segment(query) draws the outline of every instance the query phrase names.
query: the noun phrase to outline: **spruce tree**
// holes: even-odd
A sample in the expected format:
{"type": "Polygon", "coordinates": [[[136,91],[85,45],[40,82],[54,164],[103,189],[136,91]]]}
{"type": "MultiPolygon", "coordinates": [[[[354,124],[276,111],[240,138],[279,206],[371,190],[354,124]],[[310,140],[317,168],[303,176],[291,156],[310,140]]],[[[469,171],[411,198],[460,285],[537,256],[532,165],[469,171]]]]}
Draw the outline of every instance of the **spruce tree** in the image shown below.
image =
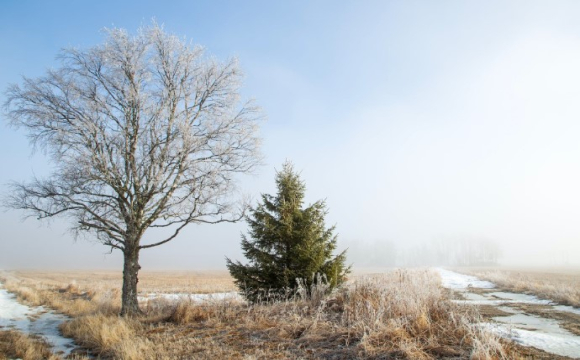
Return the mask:
{"type": "Polygon", "coordinates": [[[228,268],[241,292],[248,301],[253,302],[287,299],[293,295],[298,285],[297,279],[301,279],[308,288],[317,280],[317,274],[324,276],[332,289],[343,282],[350,269],[345,266],[346,250],[333,257],[333,253],[337,245],[337,237],[334,233],[335,227],[326,228],[324,221],[327,210],[323,199],[303,209],[305,186],[291,164],[287,161],[276,175],[276,183],[278,191],[277,195],[262,194],[262,201],[255,208],[251,208],[246,220],[250,226],[249,237],[243,234],[241,244],[245,256],[250,262],[246,265],[226,259],[228,268]]]}

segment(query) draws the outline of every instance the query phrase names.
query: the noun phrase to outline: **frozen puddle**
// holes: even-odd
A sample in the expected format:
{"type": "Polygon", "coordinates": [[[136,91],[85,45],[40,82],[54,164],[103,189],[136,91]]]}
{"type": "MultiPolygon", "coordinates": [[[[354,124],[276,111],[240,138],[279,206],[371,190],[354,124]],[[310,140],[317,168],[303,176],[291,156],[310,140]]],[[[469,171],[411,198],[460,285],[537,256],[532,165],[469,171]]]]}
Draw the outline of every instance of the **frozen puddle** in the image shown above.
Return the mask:
{"type": "MultiPolygon", "coordinates": [[[[459,303],[466,303],[476,305],[489,305],[496,306],[508,304],[524,304],[547,305],[555,305],[550,300],[540,299],[535,296],[526,294],[506,292],[491,292],[484,294],[478,294],[469,292],[469,289],[465,289],[466,291],[461,292],[466,300],[455,300],[459,303]]],[[[553,306],[553,309],[561,311],[572,312],[578,311],[579,310],[569,306],[553,306]]]]}
{"type": "Polygon", "coordinates": [[[569,332],[561,328],[556,320],[543,318],[538,316],[529,315],[522,312],[518,312],[513,315],[507,316],[500,316],[492,318],[497,322],[521,328],[524,330],[539,331],[549,333],[556,335],[569,335],[569,332]]]}
{"type": "MultiPolygon", "coordinates": [[[[541,349],[549,353],[576,358],[580,358],[580,341],[579,337],[567,332],[565,334],[559,333],[544,332],[540,330],[527,330],[516,327],[516,325],[510,326],[506,325],[485,323],[484,326],[491,331],[503,337],[511,339],[513,341],[525,346],[532,346],[536,348],[541,349]]],[[[561,328],[558,332],[562,332],[561,328]]]]}
{"type": "Polygon", "coordinates": [[[65,356],[69,355],[75,346],[74,341],[61,335],[59,329],[59,325],[68,319],[66,316],[48,311],[43,307],[30,307],[19,303],[16,299],[15,295],[11,294],[3,288],[0,282],[0,329],[4,330],[15,329],[27,334],[32,334],[41,336],[51,345],[53,353],[60,353],[65,356]]]}
{"type": "Polygon", "coordinates": [[[558,311],[574,313],[575,314],[580,315],[580,308],[575,308],[571,306],[563,305],[556,305],[552,307],[554,308],[553,309],[558,311]]]}
{"type": "Polygon", "coordinates": [[[489,296],[497,299],[501,301],[515,303],[533,304],[546,305],[554,305],[550,300],[540,299],[535,296],[526,294],[519,293],[505,292],[493,292],[488,294],[489,296]]]}
{"type": "Polygon", "coordinates": [[[497,323],[485,323],[481,325],[495,333],[525,346],[532,346],[550,353],[575,358],[580,358],[580,337],[573,334],[561,327],[558,321],[524,313],[524,312],[509,306],[513,304],[534,304],[550,306],[552,310],[580,314],[580,309],[569,306],[555,305],[551,301],[540,299],[531,295],[499,291],[491,291],[480,294],[469,292],[470,288],[495,289],[495,284],[470,276],[443,269],[436,269],[441,277],[443,286],[461,293],[465,299],[455,301],[459,303],[478,305],[490,305],[511,314],[492,318],[497,323]]]}

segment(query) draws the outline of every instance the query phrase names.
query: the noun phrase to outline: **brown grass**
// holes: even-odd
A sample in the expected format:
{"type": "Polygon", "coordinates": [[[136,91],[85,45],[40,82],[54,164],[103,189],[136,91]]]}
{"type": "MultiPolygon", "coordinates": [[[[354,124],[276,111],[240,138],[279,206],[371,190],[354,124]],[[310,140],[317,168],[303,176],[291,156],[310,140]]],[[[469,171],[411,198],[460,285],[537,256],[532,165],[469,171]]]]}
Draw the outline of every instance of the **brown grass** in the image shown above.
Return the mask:
{"type": "Polygon", "coordinates": [[[89,349],[94,353],[102,357],[132,360],[142,359],[146,353],[150,353],[150,342],[146,339],[141,339],[138,335],[140,328],[140,322],[133,320],[99,314],[97,315],[85,315],[63,324],[61,328],[63,335],[74,338],[77,344],[89,349]]]}
{"type": "MultiPolygon", "coordinates": [[[[209,293],[237,291],[233,279],[227,270],[217,270],[213,271],[139,271],[139,293],[179,293],[183,292],[194,293],[209,293]]],[[[122,280],[122,275],[120,271],[60,271],[52,272],[26,270],[12,272],[14,277],[23,282],[30,280],[34,283],[42,282],[44,285],[60,287],[71,285],[81,289],[92,289],[97,285],[97,290],[102,288],[107,289],[118,288],[122,280]]]]}
{"type": "MultiPolygon", "coordinates": [[[[146,315],[138,319],[124,319],[117,316],[120,304],[119,290],[120,278],[115,283],[102,273],[92,273],[87,276],[79,273],[72,275],[23,272],[1,276],[6,286],[27,302],[46,305],[74,317],[60,328],[64,334],[102,358],[127,359],[208,359],[225,358],[270,359],[302,358],[307,359],[334,358],[340,359],[359,358],[441,359],[446,358],[498,359],[514,358],[504,351],[498,338],[474,325],[480,319],[473,308],[453,303],[442,289],[437,275],[429,271],[392,271],[387,274],[356,276],[349,285],[328,295],[324,286],[312,289],[312,297],[268,304],[251,305],[238,301],[217,301],[201,303],[186,301],[175,303],[158,299],[150,300],[145,308],[146,315]]],[[[219,291],[232,290],[222,273],[214,283],[209,275],[187,280],[184,275],[162,274],[159,279],[149,279],[145,285],[139,282],[142,292],[160,292],[164,288],[176,292],[195,292],[190,289],[209,288],[209,284],[219,291]],[[178,279],[175,284],[169,284],[172,278],[178,279]]]]}
{"type": "Polygon", "coordinates": [[[0,359],[10,359],[19,358],[25,360],[41,360],[43,359],[56,360],[61,358],[52,353],[48,344],[41,339],[35,337],[27,336],[17,331],[11,330],[6,331],[0,331],[0,359]]]}
{"type": "MultiPolygon", "coordinates": [[[[301,299],[264,305],[249,306],[244,304],[226,303],[208,305],[181,301],[168,319],[181,329],[186,328],[193,342],[180,338],[180,346],[170,346],[173,350],[184,348],[196,351],[201,359],[207,359],[217,356],[216,349],[220,351],[219,356],[234,357],[244,354],[258,358],[383,358],[436,359],[445,357],[484,359],[507,358],[497,337],[483,331],[471,324],[479,319],[472,309],[454,304],[444,295],[434,274],[426,271],[411,271],[356,279],[351,286],[336,292],[330,296],[316,296],[312,299],[301,299]]],[[[165,338],[177,327],[164,325],[148,332],[152,338],[165,338]]],[[[183,353],[173,352],[172,356],[179,358],[183,353]]],[[[165,348],[163,352],[172,351],[165,348]]]]}
{"type": "Polygon", "coordinates": [[[518,269],[502,268],[482,268],[478,269],[462,268],[457,271],[476,276],[492,282],[499,287],[509,291],[526,293],[535,295],[541,298],[548,299],[566,305],[580,307],[580,270],[576,269],[530,269],[522,268],[518,269]]]}

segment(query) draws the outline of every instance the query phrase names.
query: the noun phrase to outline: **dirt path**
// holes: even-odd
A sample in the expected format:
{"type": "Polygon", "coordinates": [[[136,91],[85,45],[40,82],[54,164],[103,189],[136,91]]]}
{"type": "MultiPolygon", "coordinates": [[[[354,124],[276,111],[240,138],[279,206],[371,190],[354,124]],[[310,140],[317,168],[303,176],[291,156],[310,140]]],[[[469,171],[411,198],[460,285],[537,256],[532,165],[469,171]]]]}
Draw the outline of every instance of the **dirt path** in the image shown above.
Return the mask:
{"type": "Polygon", "coordinates": [[[442,269],[438,269],[442,279],[443,286],[454,291],[457,298],[456,302],[478,306],[484,318],[482,326],[491,331],[522,346],[539,349],[550,354],[577,359],[580,359],[580,309],[555,304],[548,300],[543,300],[531,295],[502,291],[496,288],[495,284],[470,276],[442,269]]]}

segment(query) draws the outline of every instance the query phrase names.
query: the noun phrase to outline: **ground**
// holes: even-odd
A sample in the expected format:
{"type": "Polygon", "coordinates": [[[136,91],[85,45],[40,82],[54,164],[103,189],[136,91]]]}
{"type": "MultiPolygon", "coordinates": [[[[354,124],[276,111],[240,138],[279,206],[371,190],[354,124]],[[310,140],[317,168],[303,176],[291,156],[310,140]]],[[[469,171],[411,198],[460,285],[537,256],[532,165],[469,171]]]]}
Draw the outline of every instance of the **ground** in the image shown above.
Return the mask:
{"type": "MultiPolygon", "coordinates": [[[[21,301],[34,305],[45,305],[71,316],[72,320],[60,327],[63,333],[74,338],[82,348],[75,356],[83,359],[83,352],[102,358],[145,359],[203,359],[226,358],[267,359],[303,358],[308,359],[390,358],[412,359],[565,359],[512,344],[480,331],[469,323],[480,316],[472,308],[455,304],[450,300],[457,295],[442,288],[436,273],[428,270],[390,270],[387,274],[357,272],[351,277],[349,286],[330,295],[323,295],[324,289],[312,298],[265,305],[250,305],[238,300],[219,300],[201,303],[185,300],[177,303],[159,298],[143,303],[144,317],[137,319],[122,319],[117,316],[120,305],[120,273],[105,271],[62,272],[26,271],[4,273],[0,278],[9,290],[19,295],[21,301]]],[[[141,295],[151,294],[214,293],[236,291],[228,272],[209,272],[141,272],[139,284],[141,295]]],[[[479,310],[483,316],[498,316],[497,309],[483,307],[479,310]]],[[[0,358],[17,356],[4,348],[0,348],[0,358]]],[[[529,311],[542,312],[541,307],[529,311]]]]}
{"type": "MultiPolygon", "coordinates": [[[[500,291],[522,293],[536,296],[540,299],[547,299],[557,304],[578,306],[580,302],[580,269],[574,268],[510,268],[488,267],[486,268],[459,268],[454,270],[493,282],[497,287],[493,289],[478,288],[474,287],[469,288],[469,292],[476,294],[483,295],[500,291]]],[[[507,306],[533,316],[539,316],[544,318],[557,320],[560,326],[575,335],[580,335],[580,315],[566,311],[554,311],[552,305],[540,304],[522,304],[514,303],[507,306]]],[[[547,353],[533,347],[525,347],[512,344],[523,357],[534,359],[568,359],[570,358],[547,353]]],[[[494,306],[486,305],[479,305],[478,309],[484,321],[495,322],[493,318],[512,315],[494,306]]],[[[465,299],[462,294],[456,292],[453,296],[458,299],[465,299]]]]}

